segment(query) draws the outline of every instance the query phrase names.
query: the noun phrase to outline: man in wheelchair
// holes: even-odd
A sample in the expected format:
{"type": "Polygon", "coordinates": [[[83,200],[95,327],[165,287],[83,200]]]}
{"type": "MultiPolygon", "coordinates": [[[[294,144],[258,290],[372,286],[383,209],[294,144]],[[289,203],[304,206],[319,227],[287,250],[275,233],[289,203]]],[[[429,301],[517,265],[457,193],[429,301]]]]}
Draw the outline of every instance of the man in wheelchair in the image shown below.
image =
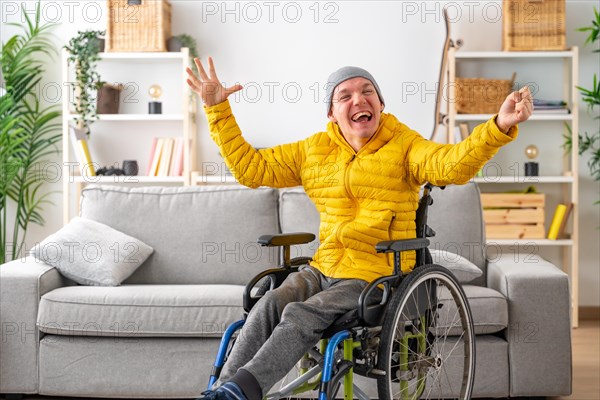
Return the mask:
{"type": "MultiPolygon", "coordinates": [[[[384,111],[384,100],[377,82],[368,71],[355,67],[344,67],[329,75],[326,95],[328,123],[326,130],[295,143],[257,150],[243,139],[227,99],[230,94],[242,89],[241,85],[225,88],[218,79],[210,56],[208,73],[197,58],[198,76],[188,68],[188,85],[202,97],[212,137],[238,181],[252,189],[260,186],[283,187],[303,186],[320,214],[319,246],[311,261],[301,260],[302,266],[290,270],[289,245],[311,241],[314,237],[304,234],[261,237],[262,245],[284,246],[286,274],[274,275],[272,287],[256,303],[246,296],[247,317],[224,366],[217,368],[202,399],[262,399],[307,353],[311,355],[302,363],[303,373],[309,371],[316,362],[321,373],[320,400],[334,395],[336,381],[351,368],[381,380],[379,387],[380,398],[418,398],[426,388],[421,371],[438,368],[445,362],[431,346],[437,332],[432,325],[445,310],[431,300],[438,295],[432,281],[447,289],[458,304],[457,318],[470,322],[460,287],[446,272],[433,268],[416,271],[401,281],[397,277],[427,263],[428,227],[415,223],[420,188],[426,181],[438,186],[466,183],[500,148],[517,137],[517,124],[526,121],[532,113],[532,97],[527,87],[508,96],[496,116],[476,127],[468,139],[455,145],[437,144],[426,139],[384,111]],[[337,333],[331,331],[332,323],[346,320],[341,317],[358,310],[358,319],[366,328],[352,326],[337,333]],[[351,360],[354,350],[361,350],[363,366],[338,363],[326,359],[351,360]],[[326,358],[315,353],[314,348],[322,337],[330,338],[326,358]],[[382,323],[381,303],[395,303],[400,313],[387,313],[382,323]],[[387,340],[391,343],[377,356],[370,347],[387,340]],[[390,288],[399,285],[397,292],[408,292],[402,296],[391,296],[390,288]],[[386,329],[390,332],[375,339],[373,335],[386,329]],[[341,356],[336,345],[342,341],[345,346],[341,356]]],[[[459,381],[472,379],[472,360],[469,376],[456,378],[460,393],[470,392],[459,381]]],[[[453,379],[442,377],[444,385],[454,388],[453,379]]],[[[424,197],[425,209],[430,201],[428,187],[424,197]]],[[[304,385],[317,374],[307,373],[304,385]]],[[[345,378],[345,387],[353,385],[345,378]]]]}

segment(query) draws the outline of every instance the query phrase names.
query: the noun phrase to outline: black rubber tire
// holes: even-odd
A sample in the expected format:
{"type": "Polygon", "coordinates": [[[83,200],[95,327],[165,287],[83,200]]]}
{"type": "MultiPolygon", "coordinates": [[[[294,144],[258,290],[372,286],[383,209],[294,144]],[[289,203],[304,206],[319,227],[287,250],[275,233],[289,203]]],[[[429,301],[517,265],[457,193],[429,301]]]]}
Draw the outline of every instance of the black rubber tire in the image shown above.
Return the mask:
{"type": "Polygon", "coordinates": [[[385,376],[378,377],[378,392],[380,400],[403,399],[427,399],[434,398],[470,400],[473,388],[475,369],[475,337],[472,317],[467,298],[459,282],[449,270],[438,265],[428,264],[417,268],[405,277],[392,296],[384,318],[378,355],[378,369],[385,371],[385,376]],[[400,371],[399,346],[405,347],[408,358],[403,364],[406,370],[400,371]],[[408,334],[421,332],[421,345],[416,338],[408,338],[408,334]],[[424,329],[420,321],[427,320],[428,328],[424,329]],[[403,378],[404,394],[401,390],[400,378],[403,378]],[[400,338],[405,338],[404,345],[399,342],[400,338]],[[423,387],[422,391],[417,388],[423,387]]]}

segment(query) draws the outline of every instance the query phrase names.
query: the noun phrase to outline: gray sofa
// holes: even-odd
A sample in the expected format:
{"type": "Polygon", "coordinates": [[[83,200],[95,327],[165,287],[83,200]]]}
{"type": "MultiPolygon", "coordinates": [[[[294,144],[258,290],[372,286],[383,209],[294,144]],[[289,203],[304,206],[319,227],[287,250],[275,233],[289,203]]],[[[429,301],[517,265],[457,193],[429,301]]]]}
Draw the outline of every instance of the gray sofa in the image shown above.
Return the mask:
{"type": "MultiPolygon", "coordinates": [[[[100,222],[141,240],[154,248],[154,253],[119,287],[78,286],[61,276],[57,270],[31,257],[0,265],[0,314],[2,333],[0,344],[0,393],[37,393],[56,396],[145,398],[183,398],[196,396],[205,388],[221,335],[228,324],[242,317],[242,291],[246,282],[259,271],[277,264],[278,250],[258,246],[256,240],[261,234],[296,231],[317,231],[320,216],[301,189],[277,190],[264,188],[252,190],[236,186],[161,188],[135,188],[91,186],[82,191],[80,216],[100,222]]],[[[498,255],[491,262],[484,257],[484,232],[477,185],[472,183],[434,192],[435,203],[430,210],[430,223],[437,233],[432,246],[463,254],[483,270],[483,276],[465,287],[473,311],[477,335],[475,397],[504,397],[566,395],[571,394],[571,352],[568,279],[566,274],[545,260],[527,253],[498,255]]],[[[313,243],[294,249],[294,256],[311,254],[317,246],[313,243]]],[[[360,381],[372,396],[376,393],[374,381],[360,381]]]]}

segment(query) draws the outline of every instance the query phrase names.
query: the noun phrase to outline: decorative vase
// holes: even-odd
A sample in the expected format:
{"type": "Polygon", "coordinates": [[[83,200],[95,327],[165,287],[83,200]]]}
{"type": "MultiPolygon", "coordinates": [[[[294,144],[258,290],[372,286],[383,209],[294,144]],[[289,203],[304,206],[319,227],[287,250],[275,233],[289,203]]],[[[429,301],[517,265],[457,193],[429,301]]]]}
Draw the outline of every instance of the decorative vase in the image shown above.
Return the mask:
{"type": "Polygon", "coordinates": [[[119,114],[119,105],[120,93],[122,89],[122,85],[115,85],[105,84],[98,89],[97,102],[97,114],[119,114]]]}
{"type": "Polygon", "coordinates": [[[134,176],[138,174],[139,170],[138,164],[136,160],[124,160],[122,169],[123,169],[125,175],[132,176],[134,176]]]}

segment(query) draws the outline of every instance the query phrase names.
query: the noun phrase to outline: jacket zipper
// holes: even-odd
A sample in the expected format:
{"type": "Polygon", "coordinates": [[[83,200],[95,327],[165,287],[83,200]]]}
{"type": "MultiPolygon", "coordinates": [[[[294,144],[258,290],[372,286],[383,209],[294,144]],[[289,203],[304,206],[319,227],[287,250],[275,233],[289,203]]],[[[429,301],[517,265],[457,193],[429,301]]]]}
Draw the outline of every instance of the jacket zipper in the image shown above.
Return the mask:
{"type": "Polygon", "coordinates": [[[336,234],[337,239],[341,244],[341,233],[344,227],[349,223],[354,220],[357,214],[358,208],[358,204],[357,199],[353,196],[350,188],[349,177],[350,170],[352,162],[356,159],[356,154],[352,154],[351,159],[346,163],[346,167],[344,175],[344,185],[346,193],[348,198],[352,200],[354,207],[353,206],[354,212],[354,216],[351,220],[345,221],[341,223],[336,234]]]}

